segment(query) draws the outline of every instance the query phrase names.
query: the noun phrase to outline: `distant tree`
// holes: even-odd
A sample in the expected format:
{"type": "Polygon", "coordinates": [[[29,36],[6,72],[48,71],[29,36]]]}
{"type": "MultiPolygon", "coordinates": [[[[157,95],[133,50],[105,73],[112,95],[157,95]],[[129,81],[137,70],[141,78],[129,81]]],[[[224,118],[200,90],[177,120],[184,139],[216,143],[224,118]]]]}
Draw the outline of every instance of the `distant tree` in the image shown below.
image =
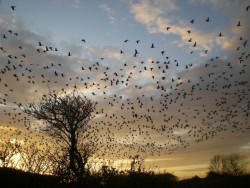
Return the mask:
{"type": "Polygon", "coordinates": [[[132,161],[130,165],[130,173],[141,173],[142,167],[143,161],[144,163],[144,158],[140,157],[140,155],[136,155],[132,157],[132,161]]]}
{"type": "Polygon", "coordinates": [[[25,137],[23,145],[22,143],[18,149],[18,150],[20,157],[20,158],[18,161],[19,167],[24,171],[37,174],[47,174],[51,173],[51,162],[50,158],[51,150],[50,146],[42,147],[44,148],[39,147],[36,141],[32,143],[28,143],[28,138],[27,140],[25,137]]]}
{"type": "Polygon", "coordinates": [[[87,164],[88,160],[93,153],[93,150],[89,147],[86,148],[82,141],[83,135],[87,131],[89,127],[88,123],[92,117],[91,114],[95,109],[96,103],[95,103],[88,99],[83,94],[76,91],[74,91],[69,94],[63,94],[62,96],[53,92],[49,92],[49,94],[44,96],[39,102],[35,103],[31,103],[21,108],[25,113],[39,120],[42,120],[45,124],[45,128],[41,129],[57,140],[62,143],[62,150],[67,153],[67,156],[69,160],[68,169],[69,172],[75,181],[82,183],[87,174],[87,164]]]}
{"type": "Polygon", "coordinates": [[[246,173],[247,167],[249,163],[246,159],[246,157],[245,156],[234,153],[225,157],[225,171],[228,173],[235,175],[244,175],[242,174],[246,173]]]}
{"type": "Polygon", "coordinates": [[[8,140],[9,141],[1,141],[0,144],[0,155],[1,167],[12,167],[12,168],[16,166],[16,164],[14,158],[18,153],[18,149],[20,148],[20,144],[16,141],[12,141],[8,140]]]}
{"type": "Polygon", "coordinates": [[[213,157],[210,161],[209,172],[207,173],[223,174],[236,175],[234,176],[242,175],[246,172],[247,168],[247,167],[249,163],[244,156],[236,153],[235,153],[228,155],[218,154],[214,156],[213,157]]]}
{"type": "Polygon", "coordinates": [[[118,175],[118,170],[115,170],[117,169],[109,165],[105,165],[103,164],[100,170],[101,173],[100,174],[101,178],[100,185],[107,185],[109,184],[111,179],[116,176],[118,175]]]}
{"type": "Polygon", "coordinates": [[[223,157],[224,159],[224,155],[220,154],[216,154],[218,155],[214,155],[212,159],[210,161],[209,172],[218,173],[216,174],[220,174],[223,172],[224,166],[223,168],[224,163],[222,162],[224,162],[223,157]]]}

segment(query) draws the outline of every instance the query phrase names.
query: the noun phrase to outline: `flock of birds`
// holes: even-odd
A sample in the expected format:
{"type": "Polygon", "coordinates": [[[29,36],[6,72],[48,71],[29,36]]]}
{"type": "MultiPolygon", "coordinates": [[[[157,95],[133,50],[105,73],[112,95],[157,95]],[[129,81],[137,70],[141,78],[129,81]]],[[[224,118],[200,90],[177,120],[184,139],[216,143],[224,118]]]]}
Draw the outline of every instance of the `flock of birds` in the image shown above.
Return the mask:
{"type": "MultiPolygon", "coordinates": [[[[168,57],[165,50],[159,50],[159,58],[151,61],[143,61],[140,57],[140,51],[136,49],[132,51],[120,49],[116,52],[123,61],[113,64],[104,56],[96,61],[80,60],[71,52],[61,55],[59,48],[46,45],[46,41],[37,41],[36,47],[22,41],[22,37],[19,32],[11,29],[1,28],[0,43],[0,56],[1,60],[0,67],[0,109],[5,116],[1,118],[1,139],[6,139],[11,136],[18,138],[27,137],[31,140],[35,138],[32,134],[41,139],[41,143],[48,144],[53,138],[47,138],[40,132],[36,121],[22,113],[19,107],[30,101],[45,97],[49,89],[54,92],[68,93],[74,89],[80,90],[90,98],[97,103],[95,117],[90,121],[90,126],[83,139],[94,142],[99,146],[99,157],[130,158],[134,152],[142,156],[170,154],[178,150],[188,147],[195,142],[203,142],[213,138],[222,132],[228,131],[233,132],[249,132],[250,94],[249,79],[249,60],[250,52],[248,46],[248,39],[243,36],[239,36],[239,45],[235,51],[238,57],[228,61],[220,57],[209,57],[208,49],[204,51],[209,58],[206,63],[199,65],[191,63],[184,65],[179,62],[168,57]],[[199,72],[197,77],[188,74],[193,71],[199,72]],[[180,68],[184,68],[182,72],[175,74],[180,68]],[[126,61],[127,57],[132,62],[126,61]],[[69,61],[73,66],[68,66],[69,61]],[[26,99],[20,97],[26,96],[26,99]]],[[[191,37],[188,41],[194,49],[191,55],[199,44],[192,36],[192,30],[187,30],[191,37]]],[[[234,26],[240,28],[245,27],[239,20],[234,26]]],[[[149,48],[158,50],[153,42],[149,48]]],[[[16,11],[16,7],[12,5],[10,11],[16,11]]],[[[134,44],[139,46],[142,41],[138,40],[134,44]]],[[[208,17],[204,20],[208,23],[212,21],[208,17]]],[[[82,39],[81,43],[86,44],[88,40],[82,39]]],[[[191,19],[190,24],[195,24],[195,19],[191,19]]],[[[218,33],[218,37],[224,37],[223,33],[218,33]]],[[[124,45],[132,41],[125,39],[124,45]]],[[[168,32],[172,27],[166,26],[168,32]]],[[[249,5],[245,11],[249,12],[249,5]]]]}

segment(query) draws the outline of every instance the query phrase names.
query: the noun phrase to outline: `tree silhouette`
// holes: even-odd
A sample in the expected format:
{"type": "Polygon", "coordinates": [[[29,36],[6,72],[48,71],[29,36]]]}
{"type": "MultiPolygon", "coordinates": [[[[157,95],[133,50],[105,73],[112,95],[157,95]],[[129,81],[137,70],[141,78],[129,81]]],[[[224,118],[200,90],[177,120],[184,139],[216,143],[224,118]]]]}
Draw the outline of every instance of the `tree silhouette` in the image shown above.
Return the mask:
{"type": "Polygon", "coordinates": [[[223,174],[236,175],[234,176],[242,175],[245,173],[247,168],[248,162],[245,158],[245,157],[241,155],[236,153],[233,153],[229,155],[218,154],[213,156],[213,157],[210,161],[209,171],[208,173],[223,174]]]}
{"type": "Polygon", "coordinates": [[[83,135],[89,128],[88,123],[92,117],[91,114],[95,109],[96,103],[93,102],[81,93],[74,91],[69,94],[64,94],[61,96],[55,92],[51,92],[50,91],[48,95],[44,95],[40,102],[34,103],[30,103],[24,107],[20,107],[25,113],[34,117],[39,120],[41,120],[45,123],[45,127],[42,129],[49,135],[55,138],[66,146],[64,146],[64,151],[68,153],[69,162],[68,166],[70,173],[72,172],[73,179],[79,183],[83,182],[87,172],[86,169],[86,165],[91,154],[91,149],[87,148],[84,149],[84,145],[80,141],[83,135]]]}
{"type": "Polygon", "coordinates": [[[138,155],[136,155],[132,157],[132,161],[130,165],[130,173],[141,173],[142,167],[143,161],[144,163],[144,158],[140,157],[140,155],[136,154],[138,155]]]}
{"type": "Polygon", "coordinates": [[[11,142],[13,141],[7,140],[9,141],[1,141],[0,144],[0,162],[1,160],[0,166],[3,167],[14,167],[16,166],[15,163],[14,159],[13,159],[16,154],[18,154],[18,149],[20,148],[20,144],[16,141],[11,142]]]}
{"type": "Polygon", "coordinates": [[[225,157],[221,154],[217,154],[213,156],[210,161],[209,172],[214,172],[212,173],[221,174],[222,172],[224,167],[223,166],[223,157],[225,157]]]}
{"type": "Polygon", "coordinates": [[[52,149],[50,146],[42,147],[44,148],[39,148],[37,141],[31,142],[33,143],[28,143],[28,139],[26,138],[24,138],[24,143],[19,146],[18,150],[20,157],[20,158],[18,161],[18,162],[20,169],[21,169],[28,172],[38,174],[47,174],[51,173],[51,165],[52,161],[50,159],[50,155],[52,155],[51,150],[52,149]]]}

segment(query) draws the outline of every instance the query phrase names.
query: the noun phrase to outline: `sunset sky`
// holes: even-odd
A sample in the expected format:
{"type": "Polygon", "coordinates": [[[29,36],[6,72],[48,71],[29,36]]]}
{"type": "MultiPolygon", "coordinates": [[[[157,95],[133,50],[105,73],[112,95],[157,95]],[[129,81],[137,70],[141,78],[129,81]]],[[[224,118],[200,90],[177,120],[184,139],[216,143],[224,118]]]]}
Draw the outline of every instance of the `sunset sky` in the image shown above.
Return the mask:
{"type": "Polygon", "coordinates": [[[92,100],[97,102],[95,117],[90,122],[93,131],[87,139],[95,138],[102,148],[106,158],[111,158],[118,162],[128,160],[137,153],[145,157],[145,167],[173,173],[180,178],[191,177],[195,175],[205,176],[208,169],[209,161],[214,154],[229,154],[236,151],[250,158],[250,46],[250,14],[249,1],[245,0],[127,0],[1,0],[0,5],[0,130],[2,140],[10,138],[12,134],[22,130],[21,139],[27,130],[34,131],[42,123],[33,119],[25,120],[17,105],[19,103],[25,104],[37,101],[51,90],[70,93],[75,87],[92,100]]]}

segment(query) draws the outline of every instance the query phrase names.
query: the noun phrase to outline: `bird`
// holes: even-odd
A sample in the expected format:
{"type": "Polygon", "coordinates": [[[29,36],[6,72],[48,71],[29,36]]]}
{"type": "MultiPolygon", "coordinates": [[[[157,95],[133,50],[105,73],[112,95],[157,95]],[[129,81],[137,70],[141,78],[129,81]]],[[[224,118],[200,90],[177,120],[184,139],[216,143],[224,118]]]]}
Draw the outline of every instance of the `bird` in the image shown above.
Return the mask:
{"type": "Polygon", "coordinates": [[[16,8],[16,6],[11,6],[11,8],[14,12],[16,8]]]}
{"type": "Polygon", "coordinates": [[[248,40],[246,40],[243,44],[244,47],[248,46],[247,45],[248,40]]]}
{"type": "Polygon", "coordinates": [[[240,27],[241,25],[240,21],[239,20],[237,26],[240,27]]]}
{"type": "Polygon", "coordinates": [[[135,57],[136,57],[138,53],[137,49],[135,49],[134,56],[135,57]]]}

